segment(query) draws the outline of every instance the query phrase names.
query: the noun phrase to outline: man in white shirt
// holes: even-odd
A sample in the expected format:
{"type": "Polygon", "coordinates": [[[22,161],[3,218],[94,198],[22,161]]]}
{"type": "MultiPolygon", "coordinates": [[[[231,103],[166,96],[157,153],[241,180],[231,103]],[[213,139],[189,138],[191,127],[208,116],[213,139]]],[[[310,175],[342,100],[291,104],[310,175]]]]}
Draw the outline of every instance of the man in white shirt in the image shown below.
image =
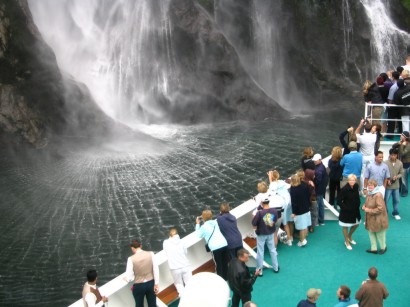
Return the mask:
{"type": "Polygon", "coordinates": [[[132,288],[133,295],[135,300],[136,307],[144,307],[144,296],[146,299],[149,307],[156,307],[156,295],[159,290],[159,269],[154,257],[154,253],[152,252],[142,250],[142,244],[137,240],[133,240],[130,246],[133,255],[128,258],[125,276],[126,282],[134,281],[132,288]]]}
{"type": "Polygon", "coordinates": [[[184,287],[192,276],[192,273],[189,260],[187,258],[187,249],[183,242],[179,237],[178,232],[176,228],[171,228],[169,232],[169,239],[164,240],[163,245],[163,249],[166,254],[168,258],[168,264],[172,275],[174,280],[174,284],[178,292],[180,297],[183,295],[184,287]]]}
{"type": "Polygon", "coordinates": [[[93,307],[101,301],[105,302],[104,303],[108,301],[107,297],[101,295],[96,285],[97,281],[97,274],[96,270],[89,270],[87,273],[87,282],[84,284],[83,289],[82,295],[84,306],[85,307],[93,307]]]}
{"type": "Polygon", "coordinates": [[[365,170],[370,163],[374,161],[375,157],[375,146],[377,139],[377,134],[371,132],[372,125],[368,122],[362,119],[355,132],[357,137],[357,143],[360,143],[360,151],[363,156],[362,169],[362,173],[360,177],[361,187],[363,187],[364,178],[363,174],[365,170]],[[360,130],[364,125],[364,133],[360,135],[360,130]]]}

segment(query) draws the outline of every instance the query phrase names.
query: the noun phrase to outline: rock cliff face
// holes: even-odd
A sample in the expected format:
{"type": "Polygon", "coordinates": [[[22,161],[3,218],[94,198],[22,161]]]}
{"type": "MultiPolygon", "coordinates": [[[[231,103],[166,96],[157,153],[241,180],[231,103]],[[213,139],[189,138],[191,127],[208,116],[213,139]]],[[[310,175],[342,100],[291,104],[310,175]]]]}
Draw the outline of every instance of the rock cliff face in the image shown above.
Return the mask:
{"type": "Polygon", "coordinates": [[[168,110],[171,121],[182,122],[218,121],[222,119],[231,119],[260,120],[265,117],[276,116],[288,116],[286,112],[255,83],[244,69],[235,50],[220,31],[210,16],[195,1],[187,0],[171,0],[169,12],[173,28],[172,33],[173,44],[177,55],[178,79],[180,83],[173,95],[175,103],[168,110]]]}
{"type": "MultiPolygon", "coordinates": [[[[31,144],[36,147],[44,147],[53,136],[66,135],[75,137],[80,136],[105,135],[116,127],[115,123],[102,112],[94,102],[85,86],[77,83],[60,72],[53,51],[44,41],[33,20],[26,0],[5,0],[0,3],[0,132],[3,143],[9,140],[31,144]]],[[[153,91],[154,100],[149,108],[157,109],[159,114],[165,114],[167,118],[145,117],[148,122],[163,122],[192,123],[242,119],[255,120],[272,116],[288,116],[286,112],[256,84],[244,70],[236,52],[217,27],[211,16],[196,1],[186,0],[171,0],[169,13],[172,26],[172,42],[176,52],[175,75],[169,95],[164,95],[160,92],[153,91]]]]}
{"type": "MultiPolygon", "coordinates": [[[[301,109],[308,110],[316,108],[337,108],[341,101],[355,102],[361,100],[360,89],[364,80],[373,78],[383,70],[393,69],[391,62],[385,68],[374,62],[377,58],[371,23],[367,15],[363,3],[372,1],[334,0],[279,0],[275,1],[257,0],[169,0],[169,9],[167,17],[170,21],[168,43],[172,48],[172,74],[167,75],[167,91],[162,91],[160,86],[155,85],[159,77],[149,71],[152,60],[160,57],[162,66],[170,66],[167,60],[169,49],[164,48],[161,38],[145,47],[152,54],[146,58],[144,80],[136,82],[133,76],[121,96],[130,98],[124,109],[126,114],[131,107],[138,114],[131,118],[154,122],[195,123],[237,119],[258,120],[262,117],[287,116],[287,112],[277,104],[302,104],[301,109]],[[134,83],[145,83],[150,90],[141,94],[149,97],[147,105],[139,104],[131,87],[134,83]]],[[[31,144],[37,147],[45,146],[52,136],[66,135],[77,136],[105,135],[117,127],[114,121],[107,117],[94,102],[87,87],[60,73],[53,51],[43,40],[33,21],[26,0],[2,0],[0,7],[0,142],[16,141],[31,144]]],[[[387,3],[390,15],[396,26],[409,33],[408,1],[392,0],[387,3]]],[[[402,64],[407,51],[406,38],[394,37],[393,63],[402,64]]],[[[149,1],[151,7],[158,7],[165,2],[149,1]]],[[[118,59],[117,45],[109,59],[118,59]]],[[[111,5],[108,1],[101,9],[111,5]]],[[[117,84],[124,77],[119,75],[117,84]]],[[[104,17],[99,26],[104,25],[104,17]]]]}
{"type": "Polygon", "coordinates": [[[102,112],[94,102],[84,86],[62,76],[56,62],[54,53],[43,40],[33,21],[26,0],[6,0],[0,2],[0,143],[17,143],[30,144],[36,147],[46,146],[51,137],[58,135],[81,136],[101,135],[116,129],[117,125],[102,112]]]}
{"type": "MultiPolygon", "coordinates": [[[[269,94],[273,99],[282,87],[284,93],[299,91],[307,106],[337,106],[334,102],[345,100],[356,101],[361,99],[360,94],[361,86],[366,79],[374,80],[379,73],[394,68],[388,63],[374,63],[378,60],[375,51],[375,41],[372,35],[371,23],[365,11],[362,1],[344,0],[281,0],[273,1],[255,0],[251,1],[235,0],[214,0],[215,18],[222,31],[237,50],[248,71],[262,86],[266,91],[271,84],[273,89],[269,94]],[[260,55],[259,50],[266,47],[268,53],[279,55],[280,61],[274,60],[277,64],[272,67],[272,75],[261,74],[260,55]],[[232,27],[232,20],[243,20],[241,27],[232,27]],[[280,83],[281,78],[286,78],[286,83],[280,83]],[[271,82],[263,82],[268,76],[271,82]],[[249,24],[250,19],[252,26],[243,27],[249,24]]],[[[408,11],[399,0],[384,1],[393,22],[402,30],[409,32],[408,11]]],[[[388,52],[396,65],[403,64],[407,52],[404,39],[391,38],[395,43],[393,52],[388,52]]],[[[389,31],[389,35],[393,35],[393,31],[389,31]]],[[[383,26],[389,27],[390,23],[383,26]]]]}

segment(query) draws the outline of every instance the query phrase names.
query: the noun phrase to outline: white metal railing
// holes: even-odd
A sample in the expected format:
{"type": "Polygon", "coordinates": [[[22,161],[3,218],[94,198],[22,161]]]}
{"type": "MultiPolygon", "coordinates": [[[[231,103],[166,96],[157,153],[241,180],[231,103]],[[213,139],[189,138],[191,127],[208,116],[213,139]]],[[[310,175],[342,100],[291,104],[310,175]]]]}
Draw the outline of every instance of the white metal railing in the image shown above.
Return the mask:
{"type": "MultiPolygon", "coordinates": [[[[374,118],[373,115],[373,108],[376,107],[381,107],[386,108],[390,107],[401,108],[410,108],[410,105],[400,105],[384,103],[382,104],[377,104],[366,102],[365,105],[364,119],[367,119],[373,122],[373,120],[379,120],[383,122],[404,122],[408,125],[410,121],[410,119],[406,120],[402,120],[401,118],[396,119],[380,118],[374,118]]],[[[385,136],[400,136],[401,132],[399,131],[400,132],[395,132],[391,133],[383,132],[382,135],[385,136]]],[[[397,126],[396,126],[394,131],[398,130],[397,129],[397,126]]]]}

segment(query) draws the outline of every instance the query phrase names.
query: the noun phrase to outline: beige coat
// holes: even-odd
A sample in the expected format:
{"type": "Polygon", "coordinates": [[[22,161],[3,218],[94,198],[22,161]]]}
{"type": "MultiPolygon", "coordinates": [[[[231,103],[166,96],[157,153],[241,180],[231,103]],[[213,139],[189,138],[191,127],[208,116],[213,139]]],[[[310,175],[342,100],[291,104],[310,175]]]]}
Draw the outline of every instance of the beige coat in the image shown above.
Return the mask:
{"type": "Polygon", "coordinates": [[[383,197],[381,193],[377,193],[375,194],[367,196],[366,201],[364,205],[366,208],[370,209],[370,212],[366,212],[365,224],[365,228],[369,231],[374,232],[378,232],[388,228],[388,217],[385,204],[383,197]]]}

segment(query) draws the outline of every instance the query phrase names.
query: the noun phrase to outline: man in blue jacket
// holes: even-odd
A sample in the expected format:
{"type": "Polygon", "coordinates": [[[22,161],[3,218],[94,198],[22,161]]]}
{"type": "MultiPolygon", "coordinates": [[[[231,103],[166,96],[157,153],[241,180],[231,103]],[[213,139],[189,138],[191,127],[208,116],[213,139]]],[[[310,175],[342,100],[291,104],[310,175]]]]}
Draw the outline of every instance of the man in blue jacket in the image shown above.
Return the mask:
{"type": "Polygon", "coordinates": [[[342,172],[343,179],[340,185],[340,188],[342,188],[347,184],[349,175],[352,174],[356,175],[358,182],[357,182],[359,185],[361,176],[363,156],[362,153],[358,152],[357,149],[357,143],[353,141],[351,141],[348,146],[350,151],[350,153],[343,156],[342,161],[341,159],[340,164],[343,168],[343,174],[342,172]]]}

